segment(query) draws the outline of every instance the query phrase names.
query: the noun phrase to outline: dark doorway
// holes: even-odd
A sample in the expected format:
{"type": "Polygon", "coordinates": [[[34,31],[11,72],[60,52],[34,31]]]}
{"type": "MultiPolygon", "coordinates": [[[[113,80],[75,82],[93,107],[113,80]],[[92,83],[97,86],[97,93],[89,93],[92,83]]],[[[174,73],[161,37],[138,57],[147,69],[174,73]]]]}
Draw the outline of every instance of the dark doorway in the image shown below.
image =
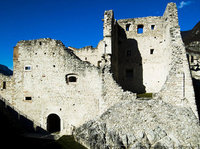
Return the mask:
{"type": "Polygon", "coordinates": [[[47,131],[49,131],[51,133],[55,132],[59,132],[60,130],[60,117],[58,115],[54,114],[50,114],[47,119],[47,131]]]}
{"type": "Polygon", "coordinates": [[[3,89],[6,89],[6,83],[7,82],[3,81],[3,89]]]}

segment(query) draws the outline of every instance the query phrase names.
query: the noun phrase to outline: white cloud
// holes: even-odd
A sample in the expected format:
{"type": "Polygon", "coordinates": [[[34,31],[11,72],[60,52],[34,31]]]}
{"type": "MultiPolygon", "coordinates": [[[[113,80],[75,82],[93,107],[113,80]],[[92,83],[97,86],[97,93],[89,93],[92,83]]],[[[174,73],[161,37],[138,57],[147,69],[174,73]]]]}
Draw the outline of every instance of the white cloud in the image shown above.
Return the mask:
{"type": "Polygon", "coordinates": [[[181,1],[178,7],[179,9],[183,8],[183,7],[191,4],[193,2],[189,1],[184,2],[186,1],[181,1]]]}

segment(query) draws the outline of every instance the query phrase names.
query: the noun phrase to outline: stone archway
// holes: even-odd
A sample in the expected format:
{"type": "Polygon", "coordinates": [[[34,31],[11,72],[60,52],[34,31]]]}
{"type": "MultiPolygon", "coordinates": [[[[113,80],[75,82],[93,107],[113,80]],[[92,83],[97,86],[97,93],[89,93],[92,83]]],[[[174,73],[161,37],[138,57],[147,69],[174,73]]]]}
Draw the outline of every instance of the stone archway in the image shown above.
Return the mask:
{"type": "Polygon", "coordinates": [[[60,117],[56,114],[50,114],[47,118],[47,131],[51,133],[58,132],[61,130],[61,122],[60,117]]]}

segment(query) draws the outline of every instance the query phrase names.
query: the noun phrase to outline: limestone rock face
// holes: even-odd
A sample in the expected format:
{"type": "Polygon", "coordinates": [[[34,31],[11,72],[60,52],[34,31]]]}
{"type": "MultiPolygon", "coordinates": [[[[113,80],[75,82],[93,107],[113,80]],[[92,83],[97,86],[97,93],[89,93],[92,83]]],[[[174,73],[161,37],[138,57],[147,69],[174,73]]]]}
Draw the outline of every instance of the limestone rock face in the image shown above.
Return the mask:
{"type": "MultiPolygon", "coordinates": [[[[186,47],[191,44],[191,43],[195,41],[200,41],[200,21],[199,21],[192,30],[187,31],[183,31],[182,33],[182,37],[184,44],[185,42],[186,47]]],[[[194,45],[195,43],[194,43],[192,48],[189,50],[195,51],[194,46],[196,45],[194,45]]],[[[198,42],[196,44],[198,45],[198,42]]]]}
{"type": "Polygon", "coordinates": [[[125,101],[117,104],[112,107],[105,112],[99,119],[87,122],[83,125],[75,130],[75,136],[77,141],[81,143],[87,147],[92,149],[101,148],[101,149],[108,148],[128,148],[132,149],[139,148],[171,148],[184,146],[185,147],[198,147],[200,144],[200,129],[199,125],[198,120],[194,114],[191,109],[184,108],[178,107],[173,106],[162,101],[150,100],[135,100],[133,101],[125,101]]]}

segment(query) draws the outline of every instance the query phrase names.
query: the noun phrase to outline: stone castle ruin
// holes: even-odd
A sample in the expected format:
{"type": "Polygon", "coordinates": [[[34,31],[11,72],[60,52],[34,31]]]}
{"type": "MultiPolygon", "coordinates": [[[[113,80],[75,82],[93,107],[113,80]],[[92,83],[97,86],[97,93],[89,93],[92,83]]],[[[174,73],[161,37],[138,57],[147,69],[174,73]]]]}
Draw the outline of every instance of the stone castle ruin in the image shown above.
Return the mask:
{"type": "Polygon", "coordinates": [[[120,102],[124,102],[128,100],[137,100],[137,94],[146,93],[153,93],[153,100],[164,102],[177,107],[192,109],[194,115],[198,118],[193,86],[185,49],[184,45],[181,38],[178,20],[177,9],[175,3],[169,3],[163,15],[159,17],[150,17],[127,19],[115,20],[113,10],[105,11],[104,15],[103,36],[103,40],[101,40],[96,48],[90,46],[79,49],[71,47],[66,48],[61,41],[50,39],[39,39],[35,40],[19,41],[14,48],[13,61],[13,75],[8,75],[0,74],[0,79],[1,89],[0,94],[3,100],[14,107],[20,114],[24,114],[33,121],[35,125],[40,127],[50,132],[60,132],[60,134],[72,134],[73,130],[85,123],[100,116],[111,107],[120,102]]]}

